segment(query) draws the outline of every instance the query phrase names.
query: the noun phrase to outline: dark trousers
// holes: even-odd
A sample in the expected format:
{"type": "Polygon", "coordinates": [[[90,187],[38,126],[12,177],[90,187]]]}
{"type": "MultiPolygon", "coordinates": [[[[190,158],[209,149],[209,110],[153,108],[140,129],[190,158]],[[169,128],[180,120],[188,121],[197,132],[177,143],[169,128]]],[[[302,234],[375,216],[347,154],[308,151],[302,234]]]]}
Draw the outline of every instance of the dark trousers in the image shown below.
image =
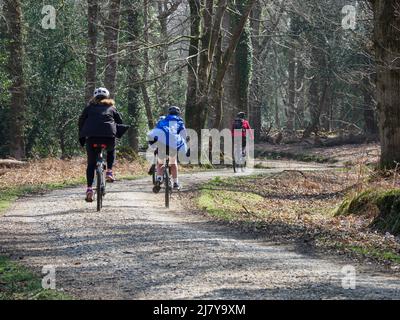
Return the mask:
{"type": "Polygon", "coordinates": [[[107,165],[108,169],[112,170],[115,161],[116,151],[115,152],[116,139],[107,137],[103,138],[99,137],[95,137],[93,138],[89,138],[86,140],[87,162],[87,169],[86,173],[87,179],[87,183],[88,187],[92,187],[94,179],[95,172],[97,160],[101,149],[92,147],[95,143],[99,145],[103,144],[107,145],[106,151],[107,165]]]}

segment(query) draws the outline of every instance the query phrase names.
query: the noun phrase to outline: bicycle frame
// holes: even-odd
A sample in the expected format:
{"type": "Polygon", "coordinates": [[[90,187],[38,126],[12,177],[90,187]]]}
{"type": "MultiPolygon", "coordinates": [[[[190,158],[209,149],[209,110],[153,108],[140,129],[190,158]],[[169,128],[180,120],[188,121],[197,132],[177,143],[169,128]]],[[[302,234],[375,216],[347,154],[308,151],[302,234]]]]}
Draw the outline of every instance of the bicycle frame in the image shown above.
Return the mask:
{"type": "Polygon", "coordinates": [[[241,169],[243,172],[246,166],[246,148],[244,148],[242,144],[238,145],[238,144],[234,142],[233,145],[233,167],[235,174],[237,168],[241,168],[241,169]]]}
{"type": "Polygon", "coordinates": [[[101,145],[101,146],[94,145],[94,147],[99,149],[96,165],[96,183],[97,205],[97,211],[100,211],[102,207],[103,203],[103,197],[105,196],[106,192],[106,183],[105,174],[107,167],[104,157],[104,151],[106,147],[105,145],[101,145]]]}
{"type": "Polygon", "coordinates": [[[167,155],[165,160],[163,172],[163,176],[165,191],[165,204],[166,208],[169,208],[170,196],[171,198],[172,190],[172,186],[170,174],[169,155],[167,155]]]}
{"type": "Polygon", "coordinates": [[[154,151],[154,155],[153,162],[154,170],[152,176],[153,185],[155,185],[156,181],[156,176],[158,161],[158,149],[154,151]]]}

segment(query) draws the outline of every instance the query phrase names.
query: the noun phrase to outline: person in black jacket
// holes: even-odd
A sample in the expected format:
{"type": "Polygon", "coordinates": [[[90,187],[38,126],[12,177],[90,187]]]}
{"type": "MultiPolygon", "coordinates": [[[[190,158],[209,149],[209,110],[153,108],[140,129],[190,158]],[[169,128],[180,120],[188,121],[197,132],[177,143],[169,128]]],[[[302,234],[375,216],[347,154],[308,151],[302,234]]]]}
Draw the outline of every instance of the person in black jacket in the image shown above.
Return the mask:
{"type": "Polygon", "coordinates": [[[88,160],[87,165],[87,181],[86,202],[93,202],[93,191],[92,187],[93,183],[98,153],[98,149],[93,146],[95,144],[99,145],[103,144],[107,146],[107,169],[106,176],[107,182],[114,182],[113,167],[115,160],[115,154],[116,138],[118,135],[117,125],[122,125],[122,119],[121,115],[116,109],[114,100],[110,99],[110,94],[108,90],[104,88],[99,88],[94,91],[94,96],[87,107],[83,111],[79,119],[79,140],[82,147],[86,146],[88,160]]]}

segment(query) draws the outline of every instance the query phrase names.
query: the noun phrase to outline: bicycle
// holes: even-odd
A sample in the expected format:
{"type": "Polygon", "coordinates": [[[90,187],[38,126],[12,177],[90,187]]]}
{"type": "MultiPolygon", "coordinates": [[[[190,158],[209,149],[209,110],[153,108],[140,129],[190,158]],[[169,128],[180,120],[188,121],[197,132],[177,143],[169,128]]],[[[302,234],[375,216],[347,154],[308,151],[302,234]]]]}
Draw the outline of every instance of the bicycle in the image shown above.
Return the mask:
{"type": "Polygon", "coordinates": [[[152,180],[154,186],[156,183],[156,177],[158,158],[158,150],[157,148],[154,152],[154,159],[151,170],[152,172],[152,180]]]}
{"type": "Polygon", "coordinates": [[[103,199],[106,194],[106,172],[107,166],[105,161],[104,152],[107,147],[107,145],[103,144],[99,145],[97,144],[93,144],[93,148],[97,149],[98,157],[97,155],[96,169],[95,182],[96,188],[97,208],[97,212],[100,212],[103,206],[103,199]]]}
{"type": "MultiPolygon", "coordinates": [[[[170,204],[170,200],[172,195],[173,187],[172,183],[171,170],[169,163],[169,157],[168,152],[167,154],[163,168],[163,181],[165,193],[165,208],[169,208],[170,204]]],[[[158,194],[161,189],[159,185],[155,185],[153,188],[153,192],[158,194]]]]}
{"type": "Polygon", "coordinates": [[[172,193],[173,188],[172,185],[172,179],[170,175],[169,157],[167,156],[164,167],[163,173],[163,177],[165,192],[165,207],[168,208],[169,208],[170,200],[172,193]]]}
{"type": "Polygon", "coordinates": [[[239,169],[243,172],[244,172],[247,165],[246,154],[245,146],[241,145],[238,145],[234,143],[233,146],[233,167],[234,173],[236,173],[240,170],[239,169]]]}

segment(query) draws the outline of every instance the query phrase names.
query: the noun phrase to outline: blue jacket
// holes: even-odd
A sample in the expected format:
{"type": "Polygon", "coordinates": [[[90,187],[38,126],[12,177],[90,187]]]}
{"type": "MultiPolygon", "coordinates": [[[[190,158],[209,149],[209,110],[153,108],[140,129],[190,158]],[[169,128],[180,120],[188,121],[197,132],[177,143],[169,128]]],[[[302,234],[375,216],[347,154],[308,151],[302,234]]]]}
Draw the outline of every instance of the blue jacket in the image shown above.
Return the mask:
{"type": "Polygon", "coordinates": [[[149,141],[157,140],[157,142],[165,145],[175,150],[182,151],[187,151],[186,137],[186,130],[183,119],[181,117],[174,115],[168,115],[165,119],[159,121],[154,129],[150,131],[148,135],[149,141]]]}

